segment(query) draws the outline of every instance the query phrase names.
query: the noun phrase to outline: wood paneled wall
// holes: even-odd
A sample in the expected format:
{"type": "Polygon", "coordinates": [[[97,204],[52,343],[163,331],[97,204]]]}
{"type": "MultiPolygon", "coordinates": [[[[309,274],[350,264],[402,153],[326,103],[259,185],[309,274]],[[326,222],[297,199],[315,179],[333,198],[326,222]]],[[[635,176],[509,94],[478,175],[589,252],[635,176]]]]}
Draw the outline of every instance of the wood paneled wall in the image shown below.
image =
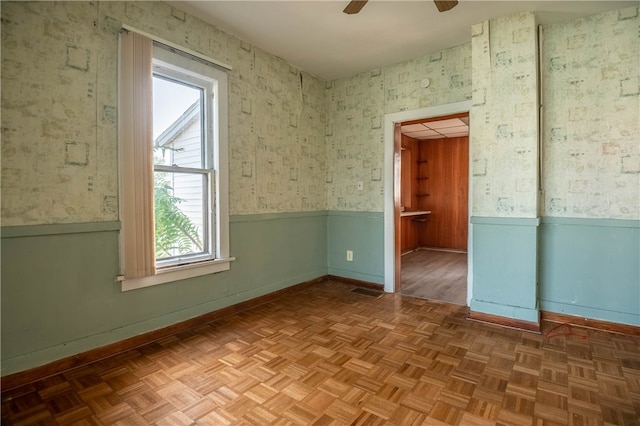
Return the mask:
{"type": "Polygon", "coordinates": [[[419,157],[419,149],[418,140],[402,134],[401,147],[401,203],[405,208],[407,210],[417,210],[416,183],[417,171],[416,162],[419,157]]]}
{"type": "Polygon", "coordinates": [[[419,224],[410,217],[401,217],[401,230],[402,234],[401,239],[401,253],[404,253],[412,251],[419,247],[418,241],[419,235],[419,224]]]}
{"type": "MultiPolygon", "coordinates": [[[[419,141],[406,135],[402,135],[401,145],[402,149],[401,154],[401,205],[408,211],[418,209],[418,197],[416,196],[418,188],[416,179],[418,171],[417,162],[419,155],[419,141]]],[[[419,231],[418,224],[409,217],[401,218],[401,252],[404,253],[418,248],[418,235],[419,231]]]]}
{"type": "Polygon", "coordinates": [[[418,177],[423,175],[429,179],[418,180],[419,192],[417,201],[419,210],[432,210],[428,223],[419,224],[418,241],[419,246],[445,248],[467,251],[468,219],[468,172],[469,168],[468,159],[468,137],[444,139],[424,140],[419,142],[419,160],[418,167],[425,169],[419,171],[418,177]]]}

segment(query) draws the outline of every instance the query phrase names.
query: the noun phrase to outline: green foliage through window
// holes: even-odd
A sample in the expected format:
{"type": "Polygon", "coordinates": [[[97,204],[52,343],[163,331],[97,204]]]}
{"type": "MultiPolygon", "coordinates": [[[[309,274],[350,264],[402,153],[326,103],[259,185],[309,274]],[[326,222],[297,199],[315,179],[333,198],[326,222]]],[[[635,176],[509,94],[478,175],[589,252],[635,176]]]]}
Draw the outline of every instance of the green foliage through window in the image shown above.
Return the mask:
{"type": "Polygon", "coordinates": [[[202,251],[202,243],[199,236],[198,229],[186,214],[180,210],[179,205],[183,200],[173,195],[173,189],[167,179],[165,174],[161,173],[154,173],[155,240],[156,258],[158,259],[180,255],[196,253],[202,251]]]}

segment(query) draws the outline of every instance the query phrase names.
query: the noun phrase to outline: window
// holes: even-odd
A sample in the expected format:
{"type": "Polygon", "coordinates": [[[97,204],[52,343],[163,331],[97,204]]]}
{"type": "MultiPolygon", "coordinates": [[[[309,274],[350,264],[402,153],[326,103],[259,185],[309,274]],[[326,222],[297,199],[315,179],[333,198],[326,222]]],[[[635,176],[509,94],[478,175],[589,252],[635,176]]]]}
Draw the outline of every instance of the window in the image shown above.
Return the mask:
{"type": "Polygon", "coordinates": [[[188,75],[185,70],[173,68],[157,58],[161,56],[171,56],[155,46],[153,66],[153,115],[155,250],[157,268],[203,260],[211,259],[215,250],[213,230],[213,203],[209,195],[215,195],[213,184],[213,147],[210,139],[214,131],[212,124],[212,105],[216,82],[200,76],[188,75]]]}
{"type": "Polygon", "coordinates": [[[120,114],[121,259],[123,291],[229,269],[228,227],[227,110],[226,73],[208,61],[133,32],[125,32],[121,36],[120,114]]]}

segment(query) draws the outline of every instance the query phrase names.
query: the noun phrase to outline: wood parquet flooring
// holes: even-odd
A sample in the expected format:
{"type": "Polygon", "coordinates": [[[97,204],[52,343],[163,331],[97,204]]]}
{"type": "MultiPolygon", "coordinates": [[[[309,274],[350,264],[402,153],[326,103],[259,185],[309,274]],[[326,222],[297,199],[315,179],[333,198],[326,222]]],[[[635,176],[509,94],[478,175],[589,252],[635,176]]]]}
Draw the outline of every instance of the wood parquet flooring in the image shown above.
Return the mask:
{"type": "Polygon", "coordinates": [[[351,292],[354,287],[328,280],[255,308],[116,356],[2,393],[2,423],[6,425],[372,425],[640,425],[640,341],[638,337],[577,328],[569,329],[575,334],[553,337],[498,327],[468,320],[466,307],[392,294],[376,298],[351,292]]]}

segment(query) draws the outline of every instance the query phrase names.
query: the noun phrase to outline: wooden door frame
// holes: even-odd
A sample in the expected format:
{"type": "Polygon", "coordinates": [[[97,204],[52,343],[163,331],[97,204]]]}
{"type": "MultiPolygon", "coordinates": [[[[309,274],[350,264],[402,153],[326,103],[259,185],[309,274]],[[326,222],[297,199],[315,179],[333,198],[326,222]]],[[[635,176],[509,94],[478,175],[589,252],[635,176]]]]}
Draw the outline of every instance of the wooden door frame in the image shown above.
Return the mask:
{"type": "MultiPolygon", "coordinates": [[[[384,291],[389,292],[399,291],[400,285],[400,170],[401,142],[399,125],[403,122],[463,113],[470,113],[472,105],[471,100],[423,108],[415,110],[385,114],[384,135],[384,174],[385,178],[384,187],[384,291]]],[[[468,267],[467,290],[467,304],[469,304],[472,296],[472,226],[469,222],[468,239],[468,267]]],[[[469,198],[468,211],[470,217],[472,210],[472,174],[469,172],[469,198]]],[[[471,156],[469,156],[469,167],[471,164],[471,156]]]]}

